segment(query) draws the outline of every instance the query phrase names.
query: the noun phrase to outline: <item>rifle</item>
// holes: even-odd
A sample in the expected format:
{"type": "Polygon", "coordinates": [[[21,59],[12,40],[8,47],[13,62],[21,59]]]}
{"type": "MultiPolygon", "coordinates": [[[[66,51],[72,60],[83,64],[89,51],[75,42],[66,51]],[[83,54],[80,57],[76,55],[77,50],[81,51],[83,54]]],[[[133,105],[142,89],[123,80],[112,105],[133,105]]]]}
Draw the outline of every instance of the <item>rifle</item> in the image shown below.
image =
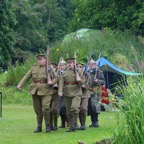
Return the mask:
{"type": "Polygon", "coordinates": [[[96,69],[95,68],[95,72],[94,81],[97,77],[97,73],[100,68],[100,61],[101,53],[100,51],[98,62],[96,69]]]}
{"type": "Polygon", "coordinates": [[[62,55],[59,60],[58,66],[57,75],[59,75],[60,69],[60,64],[62,60],[62,55]]]}
{"type": "Polygon", "coordinates": [[[76,60],[76,51],[74,51],[74,59],[75,57],[74,64],[74,72],[77,73],[77,69],[76,60]]]}
{"type": "Polygon", "coordinates": [[[84,78],[86,76],[88,67],[91,59],[94,53],[93,49],[90,54],[89,58],[86,64],[83,74],[84,78]]]}
{"type": "Polygon", "coordinates": [[[49,65],[50,61],[49,63],[49,56],[50,50],[49,49],[49,45],[47,46],[46,55],[46,72],[47,82],[48,84],[52,83],[52,81],[49,74],[50,69],[51,69],[49,65]]]}
{"type": "Polygon", "coordinates": [[[77,71],[76,58],[76,51],[74,51],[74,59],[75,57],[74,64],[74,71],[76,75],[76,80],[78,81],[82,80],[81,79],[77,71]]]}

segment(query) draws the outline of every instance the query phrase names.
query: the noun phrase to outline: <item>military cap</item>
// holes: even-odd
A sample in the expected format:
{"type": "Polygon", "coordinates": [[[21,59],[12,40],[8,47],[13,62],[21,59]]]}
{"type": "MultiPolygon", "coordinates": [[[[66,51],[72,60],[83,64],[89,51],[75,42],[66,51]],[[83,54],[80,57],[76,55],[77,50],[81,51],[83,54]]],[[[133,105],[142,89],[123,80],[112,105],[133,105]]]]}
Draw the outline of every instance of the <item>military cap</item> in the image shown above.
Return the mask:
{"type": "Polygon", "coordinates": [[[96,64],[96,63],[92,58],[90,61],[90,64],[96,64]]]}
{"type": "Polygon", "coordinates": [[[67,58],[64,60],[69,61],[74,61],[76,59],[74,58],[67,58]]]}
{"type": "Polygon", "coordinates": [[[78,63],[77,64],[77,65],[81,65],[84,66],[84,63],[80,62],[78,63]]]}
{"type": "Polygon", "coordinates": [[[66,64],[66,61],[63,60],[59,63],[62,64],[66,64]]]}
{"type": "Polygon", "coordinates": [[[45,59],[45,54],[39,54],[35,57],[39,58],[40,57],[44,57],[45,59]]]}
{"type": "Polygon", "coordinates": [[[55,62],[51,62],[51,65],[58,66],[55,62]]]}

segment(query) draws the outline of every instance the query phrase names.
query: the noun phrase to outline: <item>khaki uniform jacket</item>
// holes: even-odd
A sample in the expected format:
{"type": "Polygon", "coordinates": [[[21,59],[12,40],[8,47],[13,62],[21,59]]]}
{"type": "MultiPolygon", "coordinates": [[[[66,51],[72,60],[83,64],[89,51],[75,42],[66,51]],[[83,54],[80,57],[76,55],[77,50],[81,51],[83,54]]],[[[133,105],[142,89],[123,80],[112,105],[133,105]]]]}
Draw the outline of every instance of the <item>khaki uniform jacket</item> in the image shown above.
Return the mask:
{"type": "Polygon", "coordinates": [[[65,71],[64,71],[61,76],[60,78],[59,87],[59,93],[64,93],[64,96],[71,97],[77,96],[81,96],[82,94],[81,85],[84,84],[84,80],[85,82],[82,71],[80,70],[78,70],[79,75],[81,79],[81,80],[82,81],[77,84],[72,84],[74,85],[68,84],[67,83],[73,82],[77,82],[76,79],[76,73],[75,75],[74,70],[69,70],[69,69],[65,71]]]}
{"type": "MultiPolygon", "coordinates": [[[[32,79],[32,83],[30,85],[29,92],[33,95],[37,92],[38,95],[49,95],[53,94],[53,85],[48,85],[46,81],[47,81],[46,73],[46,69],[43,65],[43,67],[41,67],[38,65],[34,65],[27,73],[20,82],[19,84],[23,86],[31,77],[32,79]],[[38,82],[39,81],[41,82],[38,82]]],[[[53,69],[52,71],[52,67],[49,72],[50,76],[52,79],[53,84],[55,84],[58,80],[56,74],[55,76],[53,69]]]]}

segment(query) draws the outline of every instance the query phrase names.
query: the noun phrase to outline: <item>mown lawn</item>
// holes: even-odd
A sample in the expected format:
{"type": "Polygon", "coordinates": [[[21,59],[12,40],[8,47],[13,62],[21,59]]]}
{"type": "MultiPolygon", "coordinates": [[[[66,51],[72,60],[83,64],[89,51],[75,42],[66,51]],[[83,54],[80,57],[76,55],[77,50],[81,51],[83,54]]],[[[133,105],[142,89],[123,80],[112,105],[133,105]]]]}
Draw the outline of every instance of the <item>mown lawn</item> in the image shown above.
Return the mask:
{"type": "MultiPolygon", "coordinates": [[[[99,140],[106,138],[110,138],[115,127],[116,126],[115,121],[115,113],[113,112],[103,112],[100,114],[99,121],[100,127],[98,128],[90,128],[88,126],[86,131],[78,131],[71,133],[66,133],[67,128],[63,129],[60,129],[56,131],[53,131],[49,133],[45,133],[45,128],[43,124],[43,132],[41,133],[33,133],[33,131],[36,127],[36,121],[34,112],[32,106],[11,105],[4,105],[3,108],[3,116],[0,120],[0,144],[77,144],[78,140],[86,142],[87,144],[91,144],[94,143],[99,140]]],[[[90,124],[90,117],[87,117],[87,126],[90,124]]],[[[59,119],[59,126],[60,124],[60,117],[59,119]]]]}

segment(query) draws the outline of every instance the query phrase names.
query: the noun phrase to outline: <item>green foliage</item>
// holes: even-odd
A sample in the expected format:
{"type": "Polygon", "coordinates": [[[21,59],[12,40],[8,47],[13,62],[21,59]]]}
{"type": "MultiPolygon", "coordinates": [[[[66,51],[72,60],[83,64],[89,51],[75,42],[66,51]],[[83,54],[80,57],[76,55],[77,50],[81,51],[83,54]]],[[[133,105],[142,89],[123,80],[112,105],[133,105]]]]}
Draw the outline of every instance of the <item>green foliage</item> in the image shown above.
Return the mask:
{"type": "Polygon", "coordinates": [[[69,28],[72,30],[76,30],[80,28],[90,28],[101,29],[107,27],[111,28],[115,30],[118,29],[123,31],[129,29],[127,30],[131,30],[136,33],[141,33],[141,25],[143,24],[144,20],[143,10],[144,8],[144,2],[139,1],[135,0],[131,1],[115,0],[99,0],[101,1],[95,0],[82,0],[84,1],[78,0],[76,3],[78,4],[74,14],[74,16],[70,22],[69,23],[69,28]]]}
{"type": "Polygon", "coordinates": [[[0,68],[6,69],[8,64],[10,64],[11,58],[13,54],[14,49],[13,48],[13,47],[15,40],[13,32],[13,27],[15,23],[15,16],[11,8],[11,1],[5,0],[1,0],[0,3],[0,68]]]}
{"type": "Polygon", "coordinates": [[[117,117],[118,126],[114,133],[113,138],[114,143],[119,144],[124,143],[122,144],[127,144],[127,143],[131,144],[138,143],[143,143],[144,139],[143,135],[144,135],[143,127],[144,119],[144,110],[143,112],[144,107],[143,102],[144,104],[144,96],[143,98],[144,92],[144,80],[143,76],[139,76],[141,77],[133,77],[128,79],[128,86],[123,88],[121,90],[124,95],[124,100],[122,100],[120,101],[121,105],[120,106],[121,112],[117,117]]]}
{"type": "Polygon", "coordinates": [[[117,31],[119,32],[114,32],[111,30],[107,28],[106,28],[104,29],[98,33],[97,32],[90,34],[89,38],[80,39],[76,39],[76,37],[73,37],[66,41],[61,44],[63,44],[61,50],[60,48],[60,52],[62,51],[65,53],[69,52],[71,55],[74,50],[77,50],[78,55],[77,56],[77,60],[79,61],[86,62],[88,57],[91,50],[94,50],[95,54],[93,58],[97,60],[100,52],[102,53],[102,57],[104,57],[108,59],[115,64],[126,70],[130,69],[131,71],[133,66],[136,65],[135,66],[137,72],[140,69],[136,67],[137,64],[135,64],[133,65],[133,63],[136,59],[140,62],[141,61],[143,61],[144,53],[143,48],[144,46],[141,44],[140,43],[136,36],[131,34],[130,32],[123,32],[117,31]]]}
{"type": "Polygon", "coordinates": [[[21,79],[30,68],[35,62],[34,56],[31,55],[30,58],[29,58],[25,61],[24,65],[19,65],[21,64],[17,63],[16,66],[10,66],[8,70],[8,73],[4,74],[6,75],[6,79],[5,84],[7,86],[12,85],[16,86],[19,82],[21,79]]]}

